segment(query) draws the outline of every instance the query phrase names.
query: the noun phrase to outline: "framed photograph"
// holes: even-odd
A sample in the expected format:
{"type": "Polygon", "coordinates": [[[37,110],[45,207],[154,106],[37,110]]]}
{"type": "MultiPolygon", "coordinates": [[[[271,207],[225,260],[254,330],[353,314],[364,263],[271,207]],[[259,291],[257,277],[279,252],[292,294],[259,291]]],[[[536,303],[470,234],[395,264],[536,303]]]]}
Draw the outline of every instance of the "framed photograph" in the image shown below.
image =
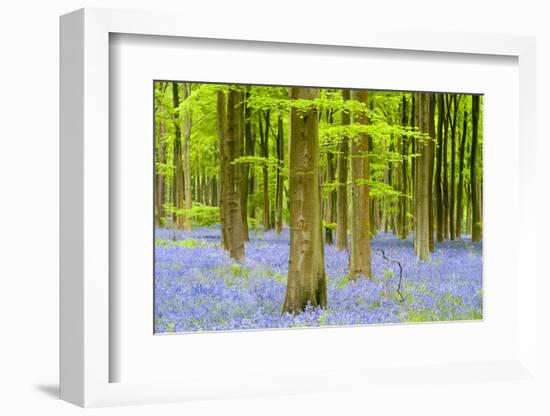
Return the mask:
{"type": "Polygon", "coordinates": [[[534,188],[535,47],[533,38],[460,33],[388,32],[353,28],[328,37],[320,28],[305,31],[292,27],[283,33],[270,26],[237,36],[226,23],[207,29],[199,20],[181,26],[180,15],[86,8],[61,17],[61,397],[81,407],[339,391],[380,390],[407,391],[408,386],[460,382],[479,387],[485,382],[536,383],[536,251],[530,248],[535,237],[534,188]]]}

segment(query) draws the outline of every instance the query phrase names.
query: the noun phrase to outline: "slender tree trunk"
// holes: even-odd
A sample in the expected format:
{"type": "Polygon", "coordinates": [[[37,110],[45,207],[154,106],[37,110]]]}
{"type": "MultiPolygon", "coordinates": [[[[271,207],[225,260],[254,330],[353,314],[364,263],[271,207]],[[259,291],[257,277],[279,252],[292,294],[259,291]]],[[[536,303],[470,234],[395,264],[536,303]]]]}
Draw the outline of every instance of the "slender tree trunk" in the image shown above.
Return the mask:
{"type": "Polygon", "coordinates": [[[435,142],[436,138],[435,123],[436,94],[429,94],[429,134],[430,140],[428,141],[426,149],[428,153],[428,159],[429,163],[428,168],[428,190],[429,194],[428,198],[429,202],[429,229],[428,233],[429,243],[429,249],[431,253],[435,251],[434,228],[434,215],[433,192],[433,178],[435,159],[435,142]]]}
{"type": "MultiPolygon", "coordinates": [[[[401,181],[401,191],[402,195],[399,200],[399,208],[400,226],[398,234],[400,239],[405,239],[408,237],[407,216],[407,206],[408,184],[408,163],[407,159],[408,155],[408,137],[403,134],[402,141],[401,152],[402,158],[401,181]]],[[[408,116],[406,95],[404,94],[402,98],[402,114],[401,123],[404,128],[408,125],[408,116]]]]}
{"type": "MultiPolygon", "coordinates": [[[[369,193],[369,213],[368,218],[370,223],[369,226],[369,230],[371,239],[376,236],[381,227],[380,202],[379,198],[371,198],[369,193]]],[[[369,152],[371,154],[376,154],[376,150],[374,147],[374,142],[369,135],[367,140],[369,152]]],[[[351,148],[350,150],[351,161],[353,159],[353,154],[351,154],[351,148]]],[[[352,168],[350,161],[350,172],[352,168]]],[[[351,233],[351,226],[350,231],[351,233]]],[[[370,166],[369,169],[370,172],[370,166]]]]}
{"type": "MultiPolygon", "coordinates": [[[[165,215],[164,208],[166,187],[165,184],[165,174],[160,172],[156,166],[156,226],[164,226],[164,219],[165,215]]],[[[166,162],[166,127],[164,121],[160,119],[159,126],[157,156],[157,162],[163,166],[166,162]]]]}
{"type": "Polygon", "coordinates": [[[226,206],[227,202],[227,185],[226,187],[228,171],[226,164],[227,160],[225,148],[226,144],[226,126],[227,122],[226,118],[226,102],[225,93],[221,90],[217,92],[217,121],[219,145],[219,163],[220,167],[219,176],[219,190],[218,195],[220,211],[221,241],[223,248],[229,251],[231,241],[228,239],[227,232],[226,206]]]}
{"type": "Polygon", "coordinates": [[[471,233],[472,227],[472,205],[471,200],[472,202],[471,195],[471,185],[469,182],[466,187],[467,193],[467,202],[466,223],[466,227],[471,233]]]}
{"type": "MultiPolygon", "coordinates": [[[[293,313],[302,311],[307,305],[325,307],[327,303],[327,296],[326,279],[324,267],[324,247],[322,233],[321,208],[321,197],[319,183],[319,160],[320,156],[318,134],[318,111],[314,109],[302,110],[294,108],[291,111],[291,125],[289,163],[290,167],[289,188],[290,220],[290,251],[288,271],[288,281],[283,311],[293,313]]],[[[315,99],[319,97],[319,89],[313,88],[291,88],[290,93],[292,99],[315,99]]]]}
{"type": "Polygon", "coordinates": [[[478,136],[479,108],[480,98],[478,95],[472,96],[472,142],[470,166],[471,188],[472,214],[472,241],[481,241],[482,235],[482,230],[480,210],[480,205],[478,199],[477,159],[478,136]]]}
{"type": "Polygon", "coordinates": [[[277,127],[277,138],[276,147],[278,164],[277,167],[277,177],[276,200],[276,232],[279,236],[283,227],[283,185],[284,153],[284,134],[283,119],[281,114],[279,113],[277,127]]]}
{"type": "MultiPolygon", "coordinates": [[[[175,131],[174,150],[173,154],[175,170],[173,178],[173,200],[175,203],[174,209],[179,210],[184,208],[184,189],[185,184],[184,181],[182,140],[181,133],[179,107],[180,103],[179,96],[179,88],[177,82],[172,82],[173,112],[174,125],[175,131]]],[[[184,216],[174,213],[174,217],[175,223],[178,228],[184,228],[184,216]]]]}
{"type": "MultiPolygon", "coordinates": [[[[430,189],[431,185],[429,181],[430,153],[428,139],[423,138],[417,141],[417,152],[419,155],[416,161],[416,180],[415,203],[414,217],[416,218],[415,249],[415,253],[418,259],[422,261],[429,261],[430,257],[429,216],[431,200],[430,199],[430,189]]],[[[426,93],[416,93],[416,114],[417,124],[420,132],[429,134],[430,94],[426,93]]]]}
{"type": "Polygon", "coordinates": [[[269,140],[270,118],[270,110],[267,110],[264,115],[265,119],[265,125],[262,130],[262,112],[259,112],[259,119],[261,147],[262,157],[265,158],[265,164],[263,168],[263,217],[264,229],[267,230],[271,229],[270,218],[269,184],[269,171],[267,161],[269,154],[269,140]]]}
{"type": "MultiPolygon", "coordinates": [[[[401,232],[401,196],[396,199],[391,197],[391,230],[396,238],[400,238],[401,232]]],[[[402,188],[402,162],[400,163],[393,163],[391,179],[391,186],[399,192],[402,188]]],[[[401,152],[402,137],[398,137],[396,141],[392,138],[391,150],[396,154],[400,154],[401,152]]]]}
{"type": "Polygon", "coordinates": [[[203,198],[202,199],[202,203],[203,205],[207,205],[209,200],[209,191],[210,189],[208,185],[209,183],[205,168],[203,166],[202,183],[201,181],[202,194],[203,198]]]}
{"type": "MultiPolygon", "coordinates": [[[[246,163],[241,166],[242,173],[241,208],[241,212],[243,227],[243,237],[245,241],[249,241],[248,218],[248,207],[249,185],[250,167],[248,163],[246,163]]],[[[248,89],[246,90],[244,103],[241,107],[241,112],[242,118],[240,125],[245,128],[241,135],[241,141],[244,137],[243,155],[247,156],[251,156],[250,152],[250,143],[252,139],[251,122],[251,109],[249,105],[249,101],[250,93],[248,89]]]]}
{"type": "MultiPolygon", "coordinates": [[[[478,204],[479,222],[481,225],[483,222],[483,179],[481,176],[478,181],[478,185],[477,200],[478,204]]],[[[482,237],[482,225],[480,228],[480,234],[481,232],[480,240],[482,237]]]]}
{"type": "Polygon", "coordinates": [[[211,181],[211,194],[210,192],[211,197],[210,201],[210,205],[214,207],[219,206],[218,195],[218,189],[217,176],[212,176],[211,181]]]}
{"type": "Polygon", "coordinates": [[[443,156],[443,120],[445,112],[445,102],[443,98],[443,94],[437,94],[437,159],[435,175],[435,202],[436,208],[437,228],[436,232],[437,236],[437,240],[439,243],[443,241],[443,184],[441,171],[443,156]]]}
{"type": "Polygon", "coordinates": [[[456,206],[457,204],[456,219],[456,233],[459,239],[461,238],[463,229],[462,224],[464,214],[463,205],[464,174],[465,158],[465,149],[467,133],[468,119],[468,114],[465,110],[464,113],[462,135],[459,152],[459,169],[458,174],[459,178],[457,190],[457,199],[456,206]]]}
{"type": "Polygon", "coordinates": [[[453,94],[452,98],[453,110],[453,115],[451,121],[451,154],[450,197],[450,239],[454,240],[456,236],[455,203],[456,187],[456,183],[455,178],[456,174],[455,170],[456,160],[456,136],[457,126],[458,104],[457,95],[453,94]]]}
{"type": "MultiPolygon", "coordinates": [[[[348,228],[348,194],[347,185],[348,176],[349,138],[345,133],[340,139],[338,147],[337,170],[337,186],[336,190],[337,196],[337,209],[336,246],[337,250],[348,250],[348,244],[347,234],[348,228]]],[[[350,113],[342,110],[341,121],[342,126],[348,126],[350,123],[350,113]]],[[[342,90],[343,100],[350,100],[350,90],[342,90]]]]}
{"type": "Polygon", "coordinates": [[[240,260],[244,258],[244,243],[243,228],[241,210],[241,193],[242,189],[241,180],[241,167],[237,164],[232,163],[242,154],[241,146],[242,142],[239,125],[241,117],[241,109],[239,105],[241,101],[241,93],[232,89],[228,92],[226,113],[227,115],[226,130],[223,149],[225,174],[223,185],[225,189],[224,194],[225,203],[224,210],[224,217],[226,230],[225,234],[230,255],[234,260],[240,260]]]}
{"type": "MultiPolygon", "coordinates": [[[[351,236],[351,242],[349,260],[349,275],[352,280],[360,276],[367,278],[372,278],[371,263],[370,226],[369,216],[370,206],[369,185],[370,175],[368,154],[369,150],[369,139],[366,133],[361,133],[358,137],[354,138],[351,143],[351,188],[352,192],[351,199],[351,220],[350,224],[351,236]]],[[[367,106],[368,104],[368,92],[365,90],[354,90],[352,93],[352,98],[367,106]]],[[[364,125],[369,123],[368,118],[366,113],[362,112],[353,114],[353,122],[364,125]]]]}
{"type": "MultiPolygon", "coordinates": [[[[393,219],[392,208],[393,204],[392,200],[388,197],[384,197],[384,208],[386,221],[385,226],[385,233],[392,231],[393,223],[393,219]]],[[[387,174],[386,178],[387,180],[387,184],[391,187],[393,186],[394,176],[394,168],[393,164],[390,160],[388,163],[387,174]]],[[[392,154],[395,150],[393,144],[393,136],[390,136],[390,143],[389,150],[392,154]]]]}
{"type": "MultiPolygon", "coordinates": [[[[369,214],[369,230],[372,237],[377,235],[378,231],[381,227],[381,223],[380,208],[379,199],[370,199],[369,214]]],[[[351,225],[350,227],[350,233],[351,231],[351,225]]],[[[352,194],[353,196],[353,189],[352,194]]],[[[353,154],[352,157],[353,159],[353,154]]]]}
{"type": "MultiPolygon", "coordinates": [[[[336,194],[333,188],[335,180],[335,175],[334,156],[330,150],[326,152],[326,176],[327,198],[325,205],[326,209],[322,212],[326,221],[325,234],[325,244],[333,244],[334,241],[333,236],[333,224],[335,223],[336,199],[336,194]]],[[[326,119],[328,125],[333,125],[333,114],[331,110],[327,110],[326,119]]]]}
{"type": "Polygon", "coordinates": [[[333,160],[333,154],[327,151],[327,181],[329,186],[327,195],[326,214],[325,219],[326,217],[327,226],[325,229],[325,242],[328,244],[333,244],[333,229],[332,224],[334,224],[335,220],[336,201],[335,197],[336,197],[335,193],[332,189],[332,185],[335,179],[335,170],[333,160]]]}
{"type": "MultiPolygon", "coordinates": [[[[252,130],[252,110],[250,110],[249,125],[250,130],[249,135],[245,136],[246,143],[247,153],[250,157],[255,155],[255,131],[252,130]]],[[[249,181],[248,195],[253,195],[256,190],[255,169],[249,169],[249,176],[248,183],[249,181]]],[[[248,216],[253,219],[256,217],[255,212],[255,204],[248,204],[248,216]]]]}
{"type": "Polygon", "coordinates": [[[191,184],[192,192],[192,199],[198,201],[198,189],[196,181],[197,177],[196,173],[195,172],[192,176],[191,184]]]}
{"type": "MultiPolygon", "coordinates": [[[[387,203],[387,199],[384,195],[378,198],[380,210],[381,218],[381,229],[384,233],[388,233],[388,222],[387,203]]],[[[383,178],[383,183],[388,186],[390,177],[389,175],[391,163],[389,163],[384,167],[383,178]]],[[[382,142],[382,151],[384,154],[388,152],[385,139],[382,142]]]]}
{"type": "MultiPolygon", "coordinates": [[[[186,105],[184,112],[183,123],[184,127],[183,132],[183,165],[184,187],[184,207],[187,211],[192,208],[191,179],[190,148],[190,142],[192,122],[192,116],[191,109],[186,105]]],[[[191,93],[191,84],[186,82],[182,83],[182,93],[183,102],[187,104],[187,100],[191,93]]],[[[191,231],[192,226],[191,219],[188,215],[183,215],[183,228],[187,231],[191,231]]]]}
{"type": "Polygon", "coordinates": [[[450,235],[449,230],[449,197],[448,174],[448,138],[449,128],[450,108],[448,99],[448,95],[445,95],[445,99],[446,105],[445,104],[444,127],[443,154],[442,162],[443,166],[443,210],[444,216],[443,220],[444,232],[444,239],[449,239],[450,235]]]}
{"type": "MultiPolygon", "coordinates": [[[[418,139],[415,137],[411,137],[411,152],[414,156],[411,161],[411,187],[412,203],[411,210],[413,214],[412,224],[413,234],[413,245],[416,249],[416,245],[417,223],[417,219],[414,214],[416,210],[416,187],[417,151],[417,145],[418,139]]],[[[416,93],[411,93],[411,116],[410,118],[411,122],[411,129],[417,127],[417,113],[416,93]]]]}

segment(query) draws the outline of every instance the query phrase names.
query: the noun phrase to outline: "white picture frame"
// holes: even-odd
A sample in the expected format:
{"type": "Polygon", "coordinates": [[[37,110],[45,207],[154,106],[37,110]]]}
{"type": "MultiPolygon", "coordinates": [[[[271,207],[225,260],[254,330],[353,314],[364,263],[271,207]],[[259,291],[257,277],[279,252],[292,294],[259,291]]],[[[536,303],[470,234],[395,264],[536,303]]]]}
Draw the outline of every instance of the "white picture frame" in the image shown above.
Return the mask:
{"type": "MultiPolygon", "coordinates": [[[[439,378],[449,381],[460,380],[479,385],[487,379],[537,383],[536,339],[536,250],[531,250],[528,242],[536,241],[535,196],[534,182],[530,179],[535,176],[535,43],[534,38],[485,34],[382,31],[368,28],[355,29],[328,35],[321,28],[305,31],[291,27],[283,32],[268,24],[245,35],[235,34],[229,23],[208,27],[200,20],[184,19],[176,14],[98,9],[83,9],[61,17],[61,340],[61,398],[81,406],[97,406],[191,400],[201,398],[231,397],[347,390],[368,385],[370,390],[377,382],[392,383],[391,378],[415,378],[428,384],[439,378]],[[447,54],[502,55],[517,58],[519,70],[519,111],[518,154],[520,207],[516,272],[524,273],[518,288],[515,318],[518,326],[517,348],[504,359],[463,363],[445,362],[427,365],[419,360],[416,366],[398,369],[368,367],[368,373],[362,368],[326,368],[315,374],[271,374],[263,379],[243,380],[230,373],[220,374],[219,381],[197,376],[175,381],[111,382],[110,368],[118,358],[111,348],[109,328],[114,299],[109,297],[111,265],[109,248],[110,224],[109,197],[111,161],[109,155],[109,36],[115,33],[260,42],[278,42],[284,50],[284,44],[319,45],[413,51],[426,51],[447,54]]],[[[315,337],[317,332],[305,331],[304,337],[315,337]]]]}

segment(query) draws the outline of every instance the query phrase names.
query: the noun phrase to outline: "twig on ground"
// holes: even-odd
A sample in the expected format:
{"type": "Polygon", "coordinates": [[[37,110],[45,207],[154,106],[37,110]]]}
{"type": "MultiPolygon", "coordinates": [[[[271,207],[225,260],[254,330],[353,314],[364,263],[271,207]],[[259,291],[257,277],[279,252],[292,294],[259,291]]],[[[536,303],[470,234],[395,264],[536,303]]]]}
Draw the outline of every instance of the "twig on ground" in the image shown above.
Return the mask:
{"type": "Polygon", "coordinates": [[[380,249],[376,249],[376,251],[380,251],[382,253],[382,257],[387,261],[390,263],[394,263],[398,265],[399,267],[399,280],[397,290],[397,294],[399,295],[399,299],[402,303],[405,299],[401,291],[402,281],[403,269],[401,264],[399,261],[388,258],[385,254],[384,250],[380,249]]]}

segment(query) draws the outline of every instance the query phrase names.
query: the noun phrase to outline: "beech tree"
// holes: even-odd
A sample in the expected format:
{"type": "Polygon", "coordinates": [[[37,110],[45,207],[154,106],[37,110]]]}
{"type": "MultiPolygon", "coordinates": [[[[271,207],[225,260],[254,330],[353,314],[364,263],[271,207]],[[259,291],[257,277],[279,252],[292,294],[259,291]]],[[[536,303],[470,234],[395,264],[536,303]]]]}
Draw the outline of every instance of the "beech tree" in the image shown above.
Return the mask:
{"type": "MultiPolygon", "coordinates": [[[[165,226],[165,210],[164,206],[166,202],[166,154],[167,146],[166,121],[158,116],[158,122],[155,123],[156,140],[155,141],[155,225],[158,227],[165,226]]],[[[164,111],[162,100],[162,96],[165,94],[167,83],[163,83],[158,86],[161,97],[155,96],[155,111],[157,115],[164,111]]]]}
{"type": "MultiPolygon", "coordinates": [[[[249,193],[251,193],[251,184],[252,184],[250,168],[249,164],[242,164],[242,180],[241,203],[241,214],[243,226],[243,237],[245,241],[249,241],[248,206],[249,193]]],[[[246,156],[253,156],[252,133],[252,111],[249,104],[250,90],[249,86],[246,90],[244,101],[245,101],[244,108],[244,143],[243,154],[246,156]]]]}
{"type": "MultiPolygon", "coordinates": [[[[191,107],[189,106],[187,101],[191,93],[191,83],[182,82],[183,100],[184,108],[182,112],[183,114],[183,161],[182,172],[184,180],[183,205],[184,209],[188,210],[192,208],[191,181],[190,146],[190,142],[192,121],[192,116],[191,107]]],[[[182,225],[185,230],[190,231],[191,229],[191,220],[188,215],[182,215],[182,225]]]]}
{"type": "MultiPolygon", "coordinates": [[[[304,109],[292,108],[290,116],[290,139],[289,162],[290,172],[289,185],[290,229],[290,251],[288,271],[288,280],[283,311],[294,313],[303,310],[307,305],[325,307],[327,303],[327,291],[324,264],[324,254],[321,213],[321,197],[319,183],[319,165],[318,112],[316,108],[304,109]]],[[[319,88],[290,88],[290,99],[312,100],[319,97],[319,88]]]]}
{"type": "MultiPolygon", "coordinates": [[[[347,186],[349,165],[348,161],[349,155],[349,138],[346,134],[342,134],[338,146],[337,169],[337,183],[336,194],[337,192],[336,215],[337,226],[336,229],[336,248],[339,250],[348,250],[348,239],[347,235],[348,229],[348,190],[347,186]]],[[[342,126],[350,126],[350,112],[345,110],[341,112],[341,122],[342,126]]],[[[342,96],[345,101],[350,99],[350,90],[342,90],[342,96]]]]}
{"type": "Polygon", "coordinates": [[[430,160],[433,156],[431,155],[429,141],[434,139],[429,137],[430,94],[426,93],[416,93],[416,123],[420,132],[424,133],[428,136],[417,141],[417,150],[418,156],[416,160],[416,168],[415,205],[414,215],[416,222],[416,228],[414,238],[415,255],[422,261],[430,261],[430,206],[432,202],[430,199],[430,169],[431,165],[430,160]]]}
{"type": "Polygon", "coordinates": [[[442,168],[443,143],[444,139],[443,134],[443,130],[445,107],[444,96],[440,93],[437,98],[438,108],[437,137],[437,155],[435,179],[436,212],[437,224],[436,229],[437,241],[442,243],[444,235],[444,227],[443,223],[444,219],[443,200],[443,191],[442,168]]]}
{"type": "Polygon", "coordinates": [[[459,238],[461,238],[462,232],[463,210],[463,197],[464,179],[465,157],[465,153],[467,133],[468,119],[468,115],[467,111],[464,111],[463,121],[462,136],[460,144],[459,157],[458,183],[457,188],[457,204],[456,227],[456,232],[459,238]]]}
{"type": "Polygon", "coordinates": [[[173,163],[175,167],[175,171],[172,184],[172,199],[174,206],[174,221],[178,228],[183,228],[185,223],[185,218],[181,211],[184,207],[184,197],[185,193],[184,186],[184,175],[182,158],[183,154],[181,134],[179,107],[180,106],[179,91],[179,82],[172,82],[173,114],[173,120],[175,131],[175,135],[173,157],[173,163]]]}
{"type": "Polygon", "coordinates": [[[269,156],[269,141],[270,119],[270,110],[268,109],[263,115],[265,122],[262,119],[262,112],[259,112],[259,129],[260,139],[261,155],[265,160],[263,170],[263,219],[264,229],[267,230],[271,229],[270,212],[269,185],[269,167],[267,163],[269,156]]]}
{"type": "MultiPolygon", "coordinates": [[[[369,150],[369,139],[367,134],[363,132],[351,141],[351,219],[350,224],[351,236],[351,240],[349,260],[349,276],[353,279],[359,276],[370,278],[372,274],[371,267],[370,227],[369,214],[370,209],[369,186],[370,175],[368,154],[369,150]]],[[[368,107],[368,91],[364,90],[354,90],[351,95],[353,99],[368,107]]],[[[365,111],[353,113],[353,122],[363,125],[368,125],[368,117],[365,111]]]]}
{"type": "Polygon", "coordinates": [[[451,163],[450,186],[450,199],[449,197],[450,205],[450,216],[449,220],[450,226],[450,239],[454,240],[456,236],[456,222],[455,218],[456,214],[456,176],[455,170],[456,160],[456,135],[457,127],[458,105],[458,99],[456,94],[453,94],[451,100],[453,108],[453,114],[450,120],[451,128],[451,163]]]}
{"type": "MultiPolygon", "coordinates": [[[[408,136],[404,134],[402,137],[401,146],[402,163],[401,164],[401,197],[399,201],[399,221],[400,225],[399,232],[399,237],[402,239],[407,239],[409,231],[408,229],[407,206],[407,196],[409,191],[408,170],[408,147],[409,143],[408,136]]],[[[408,126],[408,116],[407,99],[405,95],[402,96],[401,119],[401,123],[403,127],[408,126]]]]}
{"type": "Polygon", "coordinates": [[[224,245],[233,259],[240,260],[244,258],[244,240],[241,210],[241,166],[233,162],[241,155],[241,147],[242,141],[240,136],[241,106],[242,95],[239,91],[230,88],[226,100],[224,92],[218,91],[218,118],[220,125],[220,170],[222,202],[222,211],[221,224],[224,245]]]}
{"type": "Polygon", "coordinates": [[[472,225],[471,232],[473,241],[480,241],[482,234],[481,215],[480,202],[478,198],[479,193],[478,186],[479,186],[477,178],[477,156],[478,136],[479,114],[479,105],[480,99],[479,95],[472,95],[472,142],[470,162],[471,188],[472,220],[472,225]]]}
{"type": "Polygon", "coordinates": [[[276,204],[276,217],[275,226],[277,235],[281,233],[283,226],[283,190],[284,182],[283,184],[284,154],[284,135],[283,118],[281,114],[279,114],[277,124],[277,137],[276,141],[277,157],[277,161],[276,204]]]}

